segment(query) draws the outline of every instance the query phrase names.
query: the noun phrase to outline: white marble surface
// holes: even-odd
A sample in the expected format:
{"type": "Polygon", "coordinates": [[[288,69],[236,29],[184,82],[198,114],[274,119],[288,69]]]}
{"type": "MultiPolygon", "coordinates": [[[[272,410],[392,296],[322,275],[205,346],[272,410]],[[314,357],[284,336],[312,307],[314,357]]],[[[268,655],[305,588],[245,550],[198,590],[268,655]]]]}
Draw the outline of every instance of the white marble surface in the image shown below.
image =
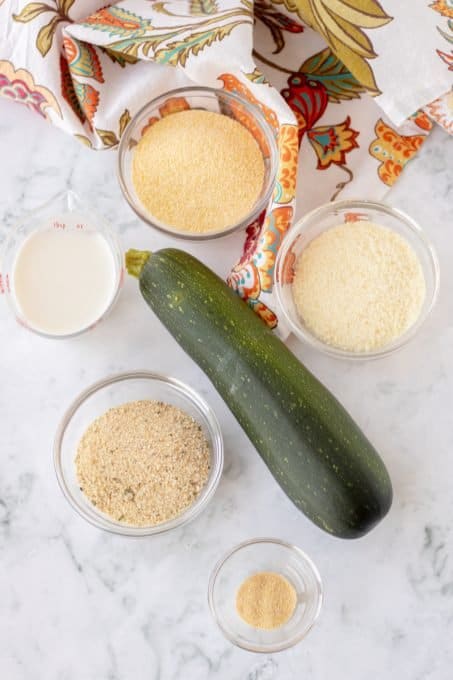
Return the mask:
{"type": "MultiPolygon", "coordinates": [[[[0,298],[0,680],[340,680],[450,680],[453,676],[453,400],[453,141],[437,130],[387,200],[415,215],[426,228],[438,250],[443,273],[439,305],[418,338],[402,352],[379,362],[349,364],[321,356],[291,343],[304,362],[341,398],[381,452],[394,479],[395,501],[389,517],[366,538],[351,543],[333,539],[310,524],[284,496],[204,375],[182,352],[141,301],[134,282],[128,280],[113,314],[92,332],[71,341],[51,342],[18,327],[0,298]],[[57,487],[51,456],[52,438],[61,414],[73,397],[90,383],[113,372],[137,368],[158,369],[190,383],[212,403],[223,425],[226,447],[226,469],[214,501],[200,518],[178,533],[142,540],[125,539],[99,532],[74,514],[57,487]],[[252,655],[230,645],[216,628],[207,606],[206,589],[209,572],[222,553],[240,540],[259,535],[277,536],[300,545],[316,561],[325,583],[325,604],[319,624],[301,645],[275,656],[252,655]]],[[[121,198],[115,178],[114,154],[87,150],[16,105],[0,102],[0,212],[2,228],[67,186],[85,196],[120,229],[125,246],[159,246],[166,241],[140,224],[121,198]]],[[[197,249],[199,256],[212,262],[218,245],[197,249]]]]}

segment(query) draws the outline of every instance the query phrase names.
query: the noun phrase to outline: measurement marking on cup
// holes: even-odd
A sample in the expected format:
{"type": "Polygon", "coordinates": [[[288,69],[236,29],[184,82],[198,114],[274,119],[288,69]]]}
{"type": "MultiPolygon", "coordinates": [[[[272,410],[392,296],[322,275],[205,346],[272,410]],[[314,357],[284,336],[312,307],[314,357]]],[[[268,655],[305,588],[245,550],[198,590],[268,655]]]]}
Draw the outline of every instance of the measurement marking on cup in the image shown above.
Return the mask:
{"type": "Polygon", "coordinates": [[[10,293],[9,275],[7,273],[4,278],[2,274],[0,272],[0,294],[5,294],[6,292],[10,293]]]}

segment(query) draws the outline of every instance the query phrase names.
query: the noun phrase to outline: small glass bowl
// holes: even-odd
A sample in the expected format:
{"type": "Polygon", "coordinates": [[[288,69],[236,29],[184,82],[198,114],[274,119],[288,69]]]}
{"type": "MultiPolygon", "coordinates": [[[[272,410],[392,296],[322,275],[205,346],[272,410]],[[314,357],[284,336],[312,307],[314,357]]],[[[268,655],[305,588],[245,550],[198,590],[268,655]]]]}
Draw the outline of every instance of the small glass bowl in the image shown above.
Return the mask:
{"type": "Polygon", "coordinates": [[[118,298],[124,276],[123,261],[119,240],[107,222],[72,191],[64,191],[51,199],[44,205],[25,216],[9,233],[2,252],[2,271],[0,285],[0,289],[4,289],[8,303],[17,321],[27,329],[43,337],[55,339],[63,339],[77,336],[93,328],[109,314],[118,298]],[[99,318],[93,320],[88,326],[71,333],[61,334],[52,334],[46,333],[32,326],[23,315],[15,296],[14,285],[14,268],[17,255],[25,240],[35,231],[51,229],[52,228],[73,231],[83,230],[96,232],[102,234],[112,254],[115,272],[115,282],[110,301],[99,318]]]}
{"type": "Polygon", "coordinates": [[[223,467],[223,439],[218,421],[214,413],[204,400],[192,389],[176,379],[144,371],[118,374],[98,382],[87,389],[73,402],[65,414],[58,428],[54,443],[54,462],[58,483],[66,498],[79,515],[98,528],[126,536],[140,537],[162,533],[181,526],[194,519],[207,505],[212,498],[220,479],[223,467]],[[157,525],[141,527],[130,526],[116,521],[97,509],[80,490],[74,462],[78,443],[88,426],[98,417],[111,408],[129,402],[144,399],[161,401],[175,406],[184,411],[200,424],[211,448],[211,469],[205,486],[193,504],[180,515],[157,525]]]}
{"type": "Polygon", "coordinates": [[[259,108],[237,94],[214,88],[196,86],[179,88],[168,92],[154,99],[143,107],[131,120],[121,138],[118,156],[118,176],[121,189],[130,206],[146,224],[174,237],[192,241],[200,241],[219,238],[246,227],[254,221],[268,205],[274,188],[278,162],[278,152],[274,133],[259,108]],[[163,223],[156,219],[145,209],[136,193],[132,179],[132,171],[133,149],[144,134],[144,130],[151,119],[158,119],[188,108],[220,113],[236,120],[246,127],[253,135],[260,145],[265,163],[265,175],[262,189],[255,204],[249,213],[239,222],[217,231],[199,234],[186,232],[163,223]]]}
{"type": "Polygon", "coordinates": [[[216,566],[211,575],[208,588],[208,600],[212,614],[224,635],[234,644],[249,651],[269,654],[285,650],[298,643],[306,636],[318,618],[322,604],[323,596],[322,582],[316,567],[306,554],[297,547],[277,539],[267,538],[258,538],[241,543],[230,551],[216,566]],[[243,581],[255,573],[264,571],[278,573],[286,578],[295,588],[297,595],[297,604],[291,619],[285,624],[273,630],[256,629],[244,622],[236,611],[236,594],[243,581]]]}
{"type": "Polygon", "coordinates": [[[433,308],[437,298],[439,287],[439,269],[438,260],[433,247],[420,227],[414,220],[403,212],[384,204],[369,201],[346,200],[329,203],[313,210],[297,222],[286,234],[276,260],[275,273],[275,291],[279,306],[286,321],[295,335],[301,340],[314,348],[334,357],[349,359],[373,359],[386,356],[401,348],[413,338],[426,319],[433,308]],[[353,352],[328,345],[315,336],[306,326],[297,311],[292,292],[292,281],[296,259],[312,240],[329,229],[340,224],[361,220],[366,220],[391,229],[405,239],[412,247],[419,259],[425,279],[426,289],[426,296],[417,320],[406,332],[392,342],[379,349],[365,352],[353,352]]]}

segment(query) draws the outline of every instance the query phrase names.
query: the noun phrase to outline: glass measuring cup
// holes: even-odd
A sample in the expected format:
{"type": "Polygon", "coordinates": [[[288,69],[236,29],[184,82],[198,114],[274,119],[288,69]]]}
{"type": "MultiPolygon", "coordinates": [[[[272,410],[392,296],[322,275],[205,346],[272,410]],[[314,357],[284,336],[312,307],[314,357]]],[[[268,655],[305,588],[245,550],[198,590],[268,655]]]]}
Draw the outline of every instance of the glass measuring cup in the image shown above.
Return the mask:
{"type": "Polygon", "coordinates": [[[89,207],[72,191],[65,191],[50,200],[44,205],[26,216],[9,232],[4,245],[1,261],[0,292],[4,293],[11,310],[18,322],[25,327],[41,336],[52,338],[62,338],[73,337],[94,327],[109,313],[118,297],[124,275],[121,251],[118,238],[107,223],[89,207]],[[56,333],[46,332],[29,322],[23,312],[16,296],[14,276],[14,270],[18,254],[27,238],[38,231],[45,231],[52,229],[66,231],[84,231],[99,234],[103,237],[112,257],[114,273],[110,296],[101,313],[73,332],[63,333],[56,333]]]}

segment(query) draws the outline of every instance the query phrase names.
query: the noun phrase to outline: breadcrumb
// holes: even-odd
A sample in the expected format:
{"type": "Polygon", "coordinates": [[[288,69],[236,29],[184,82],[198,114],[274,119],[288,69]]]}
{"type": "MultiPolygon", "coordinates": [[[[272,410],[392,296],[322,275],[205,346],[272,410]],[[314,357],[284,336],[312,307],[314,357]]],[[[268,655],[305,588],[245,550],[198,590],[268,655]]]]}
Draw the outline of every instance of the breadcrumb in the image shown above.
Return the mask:
{"type": "Polygon", "coordinates": [[[75,460],[77,475],[81,490],[97,508],[117,521],[136,527],[157,525],[181,514],[195,501],[206,483],[210,469],[210,447],[200,425],[186,413],[172,405],[156,401],[142,400],[127,403],[110,409],[94,421],[87,429],[79,443],[75,460]]]}

